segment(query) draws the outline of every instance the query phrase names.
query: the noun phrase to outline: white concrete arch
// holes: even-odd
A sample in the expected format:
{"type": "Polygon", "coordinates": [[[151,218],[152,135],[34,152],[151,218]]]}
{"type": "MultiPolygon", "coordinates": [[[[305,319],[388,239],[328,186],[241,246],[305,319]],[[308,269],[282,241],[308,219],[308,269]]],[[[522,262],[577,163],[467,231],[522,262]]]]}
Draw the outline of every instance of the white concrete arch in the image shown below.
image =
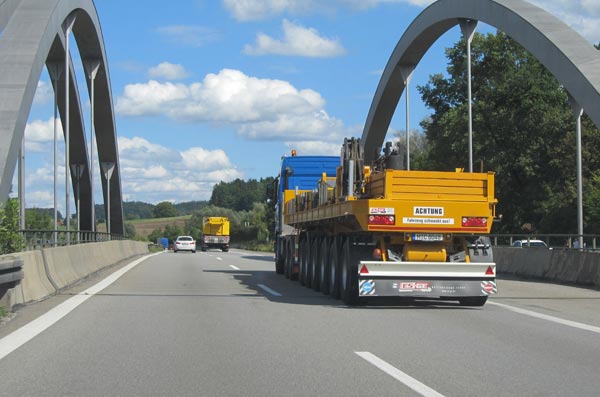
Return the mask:
{"type": "MultiPolygon", "coordinates": [[[[97,13],[92,0],[7,0],[0,4],[0,80],[0,202],[5,201],[8,197],[25,126],[44,64],[58,62],[64,65],[65,53],[65,37],[62,24],[70,16],[75,16],[75,21],[72,29],[84,65],[94,62],[100,62],[100,70],[95,79],[94,99],[96,140],[99,162],[112,162],[116,164],[111,181],[109,199],[107,181],[103,178],[102,182],[105,204],[110,200],[111,232],[121,234],[124,230],[118,152],[112,98],[105,50],[97,13]]],[[[87,148],[79,92],[76,87],[74,73],[70,73],[69,103],[70,143],[69,151],[71,164],[82,163],[87,165],[81,183],[81,230],[91,230],[91,189],[87,148]]],[[[65,126],[65,95],[64,72],[58,81],[55,88],[58,95],[58,104],[62,121],[65,126]]],[[[89,93],[90,79],[86,73],[86,81],[89,93]]]]}
{"type": "Polygon", "coordinates": [[[519,43],[536,57],[559,81],[584,110],[596,125],[600,128],[600,52],[570,27],[549,13],[523,0],[439,0],[428,7],[412,22],[397,44],[385,68],[372,102],[364,128],[361,140],[365,147],[365,159],[368,163],[373,159],[376,149],[381,147],[399,100],[405,88],[402,71],[416,66],[433,43],[444,33],[466,19],[480,21],[498,28],[519,43]]]}

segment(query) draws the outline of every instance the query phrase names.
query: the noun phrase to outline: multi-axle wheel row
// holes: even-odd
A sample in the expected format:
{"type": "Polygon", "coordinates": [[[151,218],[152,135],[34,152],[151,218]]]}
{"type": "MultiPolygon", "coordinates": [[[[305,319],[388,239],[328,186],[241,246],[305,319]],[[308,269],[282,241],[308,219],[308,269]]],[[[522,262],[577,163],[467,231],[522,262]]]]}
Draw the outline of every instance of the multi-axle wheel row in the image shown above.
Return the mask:
{"type": "Polygon", "coordinates": [[[284,244],[283,265],[283,274],[288,278],[297,279],[303,285],[314,290],[328,294],[337,299],[341,298],[346,304],[355,305],[358,300],[358,265],[361,259],[366,259],[368,249],[364,247],[355,246],[350,236],[338,236],[334,237],[313,233],[303,233],[300,238],[296,253],[291,239],[284,244]],[[297,255],[297,267],[293,266],[297,255]]]}

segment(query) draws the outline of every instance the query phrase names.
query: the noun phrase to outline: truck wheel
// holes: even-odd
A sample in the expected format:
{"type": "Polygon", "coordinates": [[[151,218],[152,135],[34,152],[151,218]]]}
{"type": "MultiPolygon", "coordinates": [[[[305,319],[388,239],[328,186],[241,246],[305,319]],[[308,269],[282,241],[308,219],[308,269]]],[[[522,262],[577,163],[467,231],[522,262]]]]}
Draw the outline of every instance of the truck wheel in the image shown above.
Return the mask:
{"type": "Polygon", "coordinates": [[[321,244],[323,237],[318,235],[313,241],[312,253],[311,255],[312,259],[311,274],[311,286],[314,291],[319,292],[320,290],[320,286],[319,282],[320,280],[321,258],[320,250],[321,244]]]}
{"type": "Polygon", "coordinates": [[[201,246],[201,251],[204,252],[206,252],[207,248],[203,246],[202,248],[201,246]]]}
{"type": "Polygon", "coordinates": [[[306,275],[307,259],[307,238],[305,237],[301,239],[300,247],[299,270],[298,279],[301,285],[305,286],[306,275]]]}
{"type": "Polygon", "coordinates": [[[329,271],[330,261],[330,238],[326,237],[323,237],[321,243],[320,254],[320,262],[319,283],[321,292],[325,294],[329,294],[329,279],[328,281],[330,270],[329,271]]]}
{"type": "Polygon", "coordinates": [[[351,255],[351,243],[349,238],[345,238],[342,247],[342,252],[340,268],[341,269],[340,280],[340,293],[343,300],[347,305],[356,305],[358,302],[358,274],[357,259],[355,255],[351,255]]]}
{"type": "Polygon", "coordinates": [[[282,260],[283,264],[283,273],[285,277],[289,279],[290,277],[291,272],[290,259],[291,254],[290,251],[290,245],[289,241],[286,241],[284,247],[283,252],[284,252],[282,260]]]}
{"type": "Polygon", "coordinates": [[[479,307],[485,305],[486,302],[488,298],[488,296],[479,296],[475,297],[470,297],[460,298],[458,303],[462,306],[477,306],[479,307]]]}
{"type": "Polygon", "coordinates": [[[311,284],[312,278],[312,268],[314,239],[311,235],[311,237],[307,238],[306,246],[307,260],[305,264],[304,273],[305,277],[305,281],[304,285],[309,288],[313,285],[311,284]]]}
{"type": "Polygon", "coordinates": [[[275,266],[275,270],[277,274],[284,274],[284,258],[282,258],[282,255],[278,255],[280,256],[276,259],[275,266]]]}
{"type": "Polygon", "coordinates": [[[329,285],[328,289],[331,296],[336,299],[340,299],[339,286],[339,249],[338,238],[333,238],[331,243],[330,250],[330,256],[329,277],[328,279],[329,285]]]}

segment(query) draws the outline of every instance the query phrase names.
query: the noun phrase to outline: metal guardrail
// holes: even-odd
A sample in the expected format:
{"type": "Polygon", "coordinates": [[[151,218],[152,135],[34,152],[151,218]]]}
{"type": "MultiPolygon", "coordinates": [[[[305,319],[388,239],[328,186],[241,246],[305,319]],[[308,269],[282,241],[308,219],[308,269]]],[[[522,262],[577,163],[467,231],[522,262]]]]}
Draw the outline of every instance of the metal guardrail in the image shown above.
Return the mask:
{"type": "Polygon", "coordinates": [[[19,232],[23,239],[25,244],[23,251],[28,251],[45,248],[66,246],[70,245],[94,242],[98,242],[114,240],[125,240],[126,236],[99,232],[84,231],[48,230],[20,230],[19,232]]]}
{"type": "Polygon", "coordinates": [[[600,249],[600,235],[592,234],[576,235],[578,234],[506,234],[489,234],[493,246],[512,246],[514,241],[525,240],[543,240],[549,247],[556,248],[575,249],[596,250],[600,249]],[[579,237],[583,237],[583,247],[577,247],[579,237]]]}
{"type": "Polygon", "coordinates": [[[0,262],[0,285],[7,284],[13,284],[15,287],[24,278],[23,265],[23,260],[19,258],[13,257],[8,256],[1,259],[0,262]]]}

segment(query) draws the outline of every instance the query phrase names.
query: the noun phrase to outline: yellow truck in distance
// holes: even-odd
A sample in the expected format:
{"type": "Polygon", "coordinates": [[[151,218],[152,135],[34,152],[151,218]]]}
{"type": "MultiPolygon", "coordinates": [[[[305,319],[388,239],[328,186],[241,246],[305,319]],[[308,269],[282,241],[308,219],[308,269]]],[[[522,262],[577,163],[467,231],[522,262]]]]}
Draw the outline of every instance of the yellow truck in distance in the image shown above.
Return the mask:
{"type": "Polygon", "coordinates": [[[230,233],[230,223],[227,217],[204,217],[203,221],[201,241],[201,251],[205,251],[209,248],[218,248],[225,252],[229,251],[230,233]]]}

